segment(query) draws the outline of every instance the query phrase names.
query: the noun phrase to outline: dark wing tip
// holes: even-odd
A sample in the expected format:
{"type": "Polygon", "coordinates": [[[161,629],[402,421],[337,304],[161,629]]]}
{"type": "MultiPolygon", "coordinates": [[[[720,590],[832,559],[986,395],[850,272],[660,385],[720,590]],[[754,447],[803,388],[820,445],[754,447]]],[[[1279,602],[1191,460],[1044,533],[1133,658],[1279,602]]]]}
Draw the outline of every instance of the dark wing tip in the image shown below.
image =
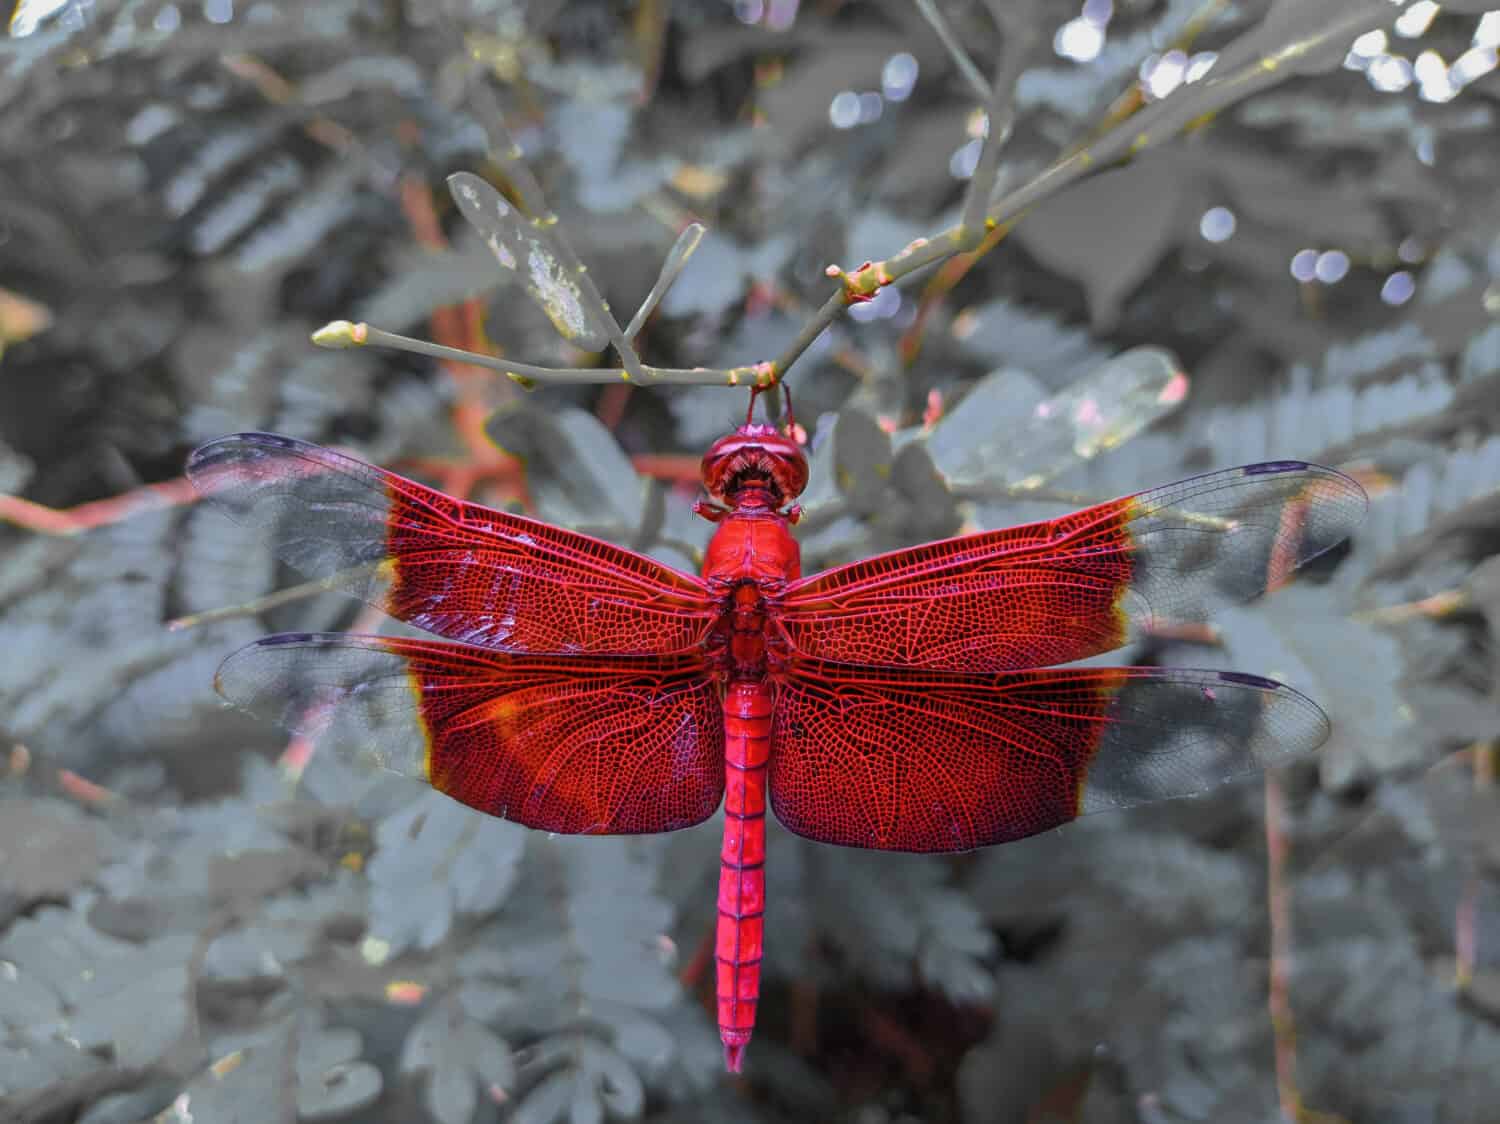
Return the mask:
{"type": "Polygon", "coordinates": [[[323,468],[362,476],[373,470],[365,463],[310,442],[274,433],[247,431],[214,439],[193,450],[186,462],[185,473],[201,496],[221,501],[233,517],[242,503],[228,497],[238,487],[263,484],[283,478],[287,472],[284,466],[299,460],[313,463],[323,468]]]}
{"type": "Polygon", "coordinates": [[[255,431],[246,431],[216,438],[197,447],[190,453],[185,465],[185,473],[200,491],[205,491],[209,484],[208,473],[218,465],[241,458],[247,449],[303,450],[317,447],[299,440],[277,434],[255,431]]]}
{"type": "Polygon", "coordinates": [[[1100,748],[1088,770],[1084,812],[1089,812],[1206,792],[1227,781],[1304,759],[1324,745],[1333,730],[1328,716],[1310,697],[1283,683],[1245,672],[1175,668],[1127,668],[1125,681],[1116,694],[1112,717],[1119,720],[1106,726],[1100,748]]]}
{"type": "Polygon", "coordinates": [[[253,648],[262,647],[273,647],[285,645],[315,643],[324,639],[342,639],[344,634],[323,634],[307,632],[289,632],[270,635],[255,640],[249,647],[253,648]]]}
{"type": "Polygon", "coordinates": [[[183,471],[201,497],[212,497],[219,486],[218,475],[223,465],[238,458],[242,447],[241,434],[218,438],[199,446],[190,453],[183,471]]]}
{"type": "Polygon", "coordinates": [[[1292,473],[1304,474],[1317,483],[1338,493],[1349,502],[1359,504],[1361,519],[1368,504],[1368,497],[1362,485],[1352,477],[1334,468],[1312,462],[1292,460],[1278,460],[1245,465],[1239,471],[1246,476],[1267,476],[1292,473]]]}
{"type": "Polygon", "coordinates": [[[1246,465],[1241,469],[1245,475],[1268,475],[1306,470],[1310,468],[1321,468],[1321,466],[1307,462],[1292,460],[1277,460],[1246,465]]]}
{"type": "Polygon", "coordinates": [[[277,716],[287,707],[294,707],[295,700],[289,696],[307,687],[307,681],[282,683],[285,690],[268,690],[274,683],[264,677],[268,666],[259,659],[265,651],[292,647],[327,648],[361,647],[360,641],[370,639],[357,634],[305,632],[286,632],[261,637],[230,653],[219,665],[214,678],[215,691],[229,703],[249,713],[279,721],[289,728],[296,728],[277,716]],[[263,704],[269,705],[272,713],[266,714],[263,704]]]}
{"type": "Polygon", "coordinates": [[[1220,680],[1229,683],[1246,686],[1269,691],[1274,691],[1283,689],[1291,690],[1283,684],[1275,680],[1249,673],[1233,671],[1220,671],[1216,674],[1220,680]]]}
{"type": "Polygon", "coordinates": [[[295,438],[273,433],[260,431],[245,431],[233,435],[225,440],[234,440],[247,444],[262,447],[301,449],[308,447],[308,443],[295,438]]]}
{"type": "Polygon", "coordinates": [[[1357,501],[1362,507],[1368,505],[1368,497],[1362,485],[1352,477],[1337,469],[1319,463],[1290,460],[1278,460],[1242,466],[1241,473],[1250,476],[1295,473],[1303,474],[1319,484],[1334,490],[1353,501],[1357,501]]]}
{"type": "Polygon", "coordinates": [[[1330,738],[1332,731],[1331,719],[1319,704],[1301,691],[1283,682],[1246,672],[1221,670],[1216,673],[1221,683],[1258,692],[1263,700],[1266,727],[1276,735],[1274,745],[1259,764],[1265,767],[1287,764],[1315,752],[1330,738]]]}

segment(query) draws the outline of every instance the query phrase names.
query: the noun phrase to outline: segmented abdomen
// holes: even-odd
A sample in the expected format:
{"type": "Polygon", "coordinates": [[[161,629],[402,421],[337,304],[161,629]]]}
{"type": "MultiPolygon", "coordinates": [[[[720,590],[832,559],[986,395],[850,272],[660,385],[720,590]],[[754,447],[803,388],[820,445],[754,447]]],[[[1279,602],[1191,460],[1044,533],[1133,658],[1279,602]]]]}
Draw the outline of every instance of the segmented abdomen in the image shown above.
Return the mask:
{"type": "Polygon", "coordinates": [[[771,684],[762,682],[730,682],[724,703],[726,779],[725,819],[718,898],[716,965],[718,1019],[727,1066],[737,1073],[753,1030],[758,999],[763,942],[766,782],[772,711],[771,684]]]}

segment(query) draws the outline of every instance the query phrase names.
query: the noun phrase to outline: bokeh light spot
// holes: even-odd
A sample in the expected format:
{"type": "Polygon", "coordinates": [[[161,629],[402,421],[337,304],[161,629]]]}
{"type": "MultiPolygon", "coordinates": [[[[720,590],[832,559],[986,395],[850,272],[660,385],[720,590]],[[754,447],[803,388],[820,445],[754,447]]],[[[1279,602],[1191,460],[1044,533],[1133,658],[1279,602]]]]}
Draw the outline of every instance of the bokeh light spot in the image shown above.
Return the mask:
{"type": "Polygon", "coordinates": [[[1356,38],[1350,48],[1350,53],[1367,60],[1371,60],[1385,53],[1388,43],[1388,39],[1385,31],[1378,29],[1364,33],[1356,38]]]}
{"type": "Polygon", "coordinates": [[[1492,47],[1472,47],[1461,55],[1450,67],[1448,77],[1455,88],[1461,88],[1496,69],[1497,63],[1497,48],[1492,47]]]}
{"type": "Polygon", "coordinates": [[[1081,14],[1081,18],[1102,28],[1107,26],[1113,16],[1113,0],[1085,0],[1081,14]]]}
{"type": "Polygon", "coordinates": [[[1227,207],[1217,206],[1205,212],[1201,218],[1199,228],[1201,236],[1206,240],[1213,243],[1224,242],[1234,234],[1236,227],[1236,217],[1227,207]]]}
{"type": "Polygon", "coordinates": [[[1186,83],[1194,83],[1203,78],[1213,67],[1217,60],[1217,52],[1211,51],[1201,51],[1191,56],[1186,71],[1184,79],[1186,83]]]}
{"type": "Polygon", "coordinates": [[[1145,92],[1150,99],[1159,100],[1166,97],[1182,83],[1186,75],[1188,60],[1185,52],[1174,48],[1160,55],[1150,56],[1141,66],[1140,79],[1145,92]]]}
{"type": "Polygon", "coordinates": [[[1398,92],[1405,89],[1411,84],[1413,73],[1412,65],[1405,57],[1389,55],[1381,55],[1372,59],[1366,72],[1370,84],[1376,89],[1383,92],[1398,92]]]}
{"type": "Polygon", "coordinates": [[[43,20],[55,13],[66,5],[69,0],[20,0],[13,8],[8,29],[10,36],[18,38],[28,36],[35,32],[43,20]]]}
{"type": "Polygon", "coordinates": [[[849,316],[856,321],[868,323],[873,321],[891,318],[899,312],[902,304],[901,292],[890,285],[879,290],[871,300],[854,304],[849,307],[849,316]]]}
{"type": "Polygon", "coordinates": [[[836,129],[849,129],[860,122],[860,102],[859,95],[852,91],[846,90],[838,93],[832,100],[829,107],[829,120],[836,129]]]}
{"type": "Polygon", "coordinates": [[[1413,76],[1423,86],[1445,82],[1447,77],[1447,66],[1443,59],[1435,50],[1427,49],[1418,55],[1413,65],[1413,76]]]}
{"type": "Polygon", "coordinates": [[[888,100],[898,102],[905,100],[910,96],[919,73],[919,65],[913,54],[901,52],[888,57],[882,69],[881,83],[883,96],[888,100]]]}
{"type": "Polygon", "coordinates": [[[1069,21],[1061,26],[1054,36],[1053,49],[1058,56],[1077,62],[1088,62],[1097,57],[1103,46],[1106,37],[1101,26],[1085,18],[1080,17],[1069,21]]]}
{"type": "Polygon", "coordinates": [[[1432,0],[1416,0],[1398,16],[1393,25],[1397,35],[1407,38],[1414,38],[1423,35],[1440,9],[1440,5],[1432,0]]]}
{"type": "Polygon", "coordinates": [[[971,178],[976,170],[982,143],[981,139],[977,138],[968,142],[956,150],[951,157],[949,163],[950,174],[956,179],[967,180],[971,178]]]}
{"type": "Polygon", "coordinates": [[[1314,274],[1316,279],[1326,284],[1335,284],[1347,275],[1350,265],[1349,257],[1340,250],[1329,250],[1318,255],[1314,267],[1314,274]]]}
{"type": "Polygon", "coordinates": [[[1473,34],[1472,45],[1478,48],[1500,48],[1500,8],[1486,12],[1482,15],[1473,34]]]}
{"type": "Polygon", "coordinates": [[[1383,284],[1380,295],[1381,299],[1388,305],[1399,306],[1411,299],[1415,292],[1415,281],[1412,274],[1406,271],[1399,271],[1390,275],[1383,284]]]}
{"type": "Polygon", "coordinates": [[[765,21],[766,26],[773,31],[786,31],[794,25],[799,6],[800,0],[769,0],[769,5],[765,21]]]}

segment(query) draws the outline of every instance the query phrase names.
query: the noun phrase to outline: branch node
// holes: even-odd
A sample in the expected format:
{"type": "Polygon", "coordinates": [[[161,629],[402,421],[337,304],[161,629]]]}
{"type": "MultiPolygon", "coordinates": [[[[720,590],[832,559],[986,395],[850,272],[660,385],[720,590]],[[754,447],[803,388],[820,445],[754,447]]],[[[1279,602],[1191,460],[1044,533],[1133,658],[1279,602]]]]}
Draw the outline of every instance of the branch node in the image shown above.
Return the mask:
{"type": "Polygon", "coordinates": [[[887,272],[884,262],[876,263],[867,260],[853,271],[845,271],[836,265],[830,265],[825,270],[825,276],[839,280],[842,286],[845,304],[863,303],[874,299],[882,288],[895,280],[887,272]]]}

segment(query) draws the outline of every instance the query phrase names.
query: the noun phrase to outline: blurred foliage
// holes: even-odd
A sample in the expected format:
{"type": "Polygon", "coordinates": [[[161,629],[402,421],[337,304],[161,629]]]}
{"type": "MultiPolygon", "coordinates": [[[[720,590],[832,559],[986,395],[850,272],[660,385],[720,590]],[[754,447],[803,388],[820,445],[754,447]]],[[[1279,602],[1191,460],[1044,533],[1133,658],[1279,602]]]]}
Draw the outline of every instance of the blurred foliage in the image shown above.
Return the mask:
{"type": "Polygon", "coordinates": [[[547,839],[363,772],[221,709],[210,687],[219,658],[264,630],[350,627],[348,603],[318,594],[171,632],[168,620],[250,602],[294,581],[256,537],[171,491],[191,445],[252,427],[355,448],[367,459],[696,568],[711,528],[690,513],[703,447],[743,417],[745,395],[716,387],[550,386],[524,396],[506,379],[401,353],[312,351],[308,331],[345,316],[558,369],[601,364],[601,300],[629,321],[688,221],[710,230],[634,343],[652,365],[726,367],[775,359],[832,291],[824,267],[881,259],[958,221],[985,130],[981,99],[916,7],[900,3],[309,0],[19,3],[0,57],[0,503],[0,705],[0,1117],[18,1121],[602,1120],[1273,1120],[1289,1074],[1267,1010],[1268,977],[1287,972],[1300,1103],[1347,1120],[1478,1121],[1500,1092],[1500,681],[1493,630],[1500,615],[1500,225],[1495,126],[1500,15],[1475,2],[1145,0],[1087,5],[938,3],[982,76],[1016,47],[1015,85],[996,91],[997,196],[1030,185],[1059,156],[1141,132],[1146,151],[1037,200],[1010,232],[856,306],[816,340],[789,378],[814,465],[801,535],[806,570],[946,534],[1028,520],[1217,466],[1274,458],[1320,459],[1360,473],[1373,513],[1347,549],[1292,588],[1195,633],[1144,636],[1126,657],[1278,674],[1319,699],[1337,732],[1318,760],[1278,778],[1293,863],[1269,887],[1258,788],[1103,818],[980,855],[938,859],[822,850],[772,828],[765,1000],[745,1083],[722,1079],[705,969],[718,824],[658,839],[547,839]],[[515,207],[556,211],[555,226],[475,229],[443,184],[470,172],[515,207]],[[577,295],[503,268],[521,251],[589,266],[577,295]],[[1292,960],[1272,965],[1266,900],[1290,894],[1292,960]],[[1255,75],[1236,104],[1213,76],[1255,75]]]}

